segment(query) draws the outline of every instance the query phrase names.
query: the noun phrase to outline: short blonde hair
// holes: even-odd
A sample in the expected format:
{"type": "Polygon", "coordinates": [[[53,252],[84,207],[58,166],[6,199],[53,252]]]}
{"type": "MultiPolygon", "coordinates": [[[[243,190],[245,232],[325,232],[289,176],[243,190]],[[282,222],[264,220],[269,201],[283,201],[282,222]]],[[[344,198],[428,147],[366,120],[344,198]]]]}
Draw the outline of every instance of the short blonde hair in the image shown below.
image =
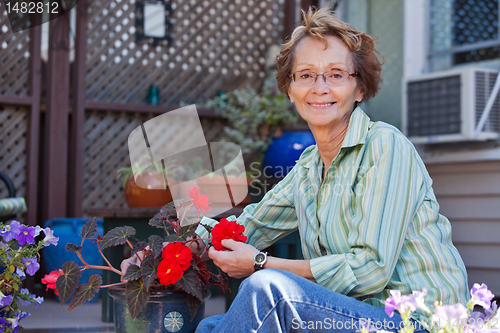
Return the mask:
{"type": "Polygon", "coordinates": [[[338,36],[345,44],[351,53],[354,70],[357,74],[356,79],[359,87],[364,96],[363,100],[366,101],[376,95],[381,88],[382,80],[381,74],[382,66],[382,62],[376,57],[375,41],[370,35],[358,31],[347,23],[341,20],[333,13],[331,8],[323,8],[316,11],[314,7],[310,7],[307,12],[302,11],[303,19],[303,23],[294,30],[289,41],[282,45],[282,49],[277,57],[276,70],[276,76],[279,90],[287,97],[291,81],[290,75],[293,66],[295,49],[299,42],[306,37],[318,38],[324,42],[326,48],[328,44],[325,36],[338,36]]]}

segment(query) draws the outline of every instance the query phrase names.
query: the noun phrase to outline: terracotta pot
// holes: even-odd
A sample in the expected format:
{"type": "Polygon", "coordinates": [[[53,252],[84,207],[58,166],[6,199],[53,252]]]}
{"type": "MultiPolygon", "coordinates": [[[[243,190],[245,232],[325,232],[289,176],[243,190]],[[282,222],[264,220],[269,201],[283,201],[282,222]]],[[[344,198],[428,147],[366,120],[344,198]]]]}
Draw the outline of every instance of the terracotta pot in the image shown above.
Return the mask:
{"type": "MultiPolygon", "coordinates": [[[[207,194],[211,203],[213,208],[217,207],[226,206],[229,190],[231,189],[232,192],[237,191],[245,191],[245,193],[248,193],[248,188],[251,183],[251,179],[244,177],[230,177],[230,181],[231,187],[226,183],[224,177],[219,176],[217,177],[202,177],[197,179],[197,183],[199,184],[202,189],[202,193],[207,194]]],[[[235,207],[239,208],[243,208],[247,205],[251,203],[251,197],[247,194],[241,203],[237,203],[235,207]]]]}
{"type": "Polygon", "coordinates": [[[165,205],[173,200],[172,195],[169,188],[162,189],[164,182],[164,175],[161,173],[157,173],[147,172],[139,176],[137,182],[142,186],[138,186],[132,177],[127,180],[125,188],[125,195],[127,203],[129,207],[159,207],[165,205]]]}

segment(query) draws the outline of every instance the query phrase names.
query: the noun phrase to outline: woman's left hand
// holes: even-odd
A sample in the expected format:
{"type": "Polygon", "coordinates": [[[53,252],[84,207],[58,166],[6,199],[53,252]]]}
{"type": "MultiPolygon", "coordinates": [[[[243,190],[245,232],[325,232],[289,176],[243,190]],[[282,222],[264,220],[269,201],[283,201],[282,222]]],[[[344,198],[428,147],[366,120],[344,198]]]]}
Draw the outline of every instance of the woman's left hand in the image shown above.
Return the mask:
{"type": "Polygon", "coordinates": [[[209,256],[219,268],[231,277],[238,278],[243,278],[251,275],[254,271],[254,257],[259,251],[254,247],[248,244],[241,242],[237,242],[231,239],[225,239],[220,243],[225,247],[231,251],[217,251],[212,246],[209,250],[209,256]]]}

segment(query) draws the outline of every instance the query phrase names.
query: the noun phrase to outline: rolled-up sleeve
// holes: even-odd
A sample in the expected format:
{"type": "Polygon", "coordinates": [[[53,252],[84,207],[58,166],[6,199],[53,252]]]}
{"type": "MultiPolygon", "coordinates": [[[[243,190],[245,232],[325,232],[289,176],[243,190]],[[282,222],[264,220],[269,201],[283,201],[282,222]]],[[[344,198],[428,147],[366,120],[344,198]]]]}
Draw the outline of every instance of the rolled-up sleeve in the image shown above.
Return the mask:
{"type": "Polygon", "coordinates": [[[342,204],[343,210],[333,218],[340,218],[346,232],[349,251],[339,254],[332,254],[311,259],[310,266],[314,277],[318,283],[334,291],[356,297],[379,292],[386,286],[394,271],[411,221],[418,207],[424,199],[426,186],[420,164],[410,143],[403,136],[397,136],[392,133],[385,133],[375,137],[363,154],[355,184],[344,191],[350,191],[341,198],[348,201],[342,204]]]}

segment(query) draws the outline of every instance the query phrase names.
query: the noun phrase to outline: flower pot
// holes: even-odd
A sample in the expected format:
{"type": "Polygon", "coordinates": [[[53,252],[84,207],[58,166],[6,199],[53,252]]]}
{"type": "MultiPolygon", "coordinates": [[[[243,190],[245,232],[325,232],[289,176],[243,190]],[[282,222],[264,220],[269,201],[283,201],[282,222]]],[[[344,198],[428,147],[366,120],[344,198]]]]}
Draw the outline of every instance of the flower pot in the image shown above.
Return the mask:
{"type": "Polygon", "coordinates": [[[274,138],[272,143],[266,151],[263,163],[263,174],[265,178],[283,178],[292,169],[304,150],[308,147],[315,144],[315,139],[310,131],[301,131],[295,130],[293,131],[283,131],[282,136],[274,138]]]}
{"type": "Polygon", "coordinates": [[[212,205],[210,206],[214,208],[221,207],[227,207],[230,200],[229,193],[247,193],[247,194],[241,202],[235,202],[235,207],[242,208],[251,203],[251,197],[248,195],[248,188],[251,183],[251,179],[244,177],[233,177],[227,178],[230,184],[226,184],[224,177],[220,176],[213,177],[201,177],[196,180],[202,190],[202,193],[206,193],[212,205]]]}
{"type": "Polygon", "coordinates": [[[160,207],[172,201],[172,195],[169,188],[164,189],[164,177],[163,173],[147,172],[138,176],[137,184],[133,177],[129,178],[126,183],[125,190],[126,201],[129,207],[160,207]]]}
{"type": "MultiPolygon", "coordinates": [[[[126,304],[125,292],[125,288],[116,287],[112,287],[108,289],[109,294],[113,299],[115,333],[122,333],[151,332],[167,332],[190,333],[195,331],[198,325],[205,315],[205,301],[198,309],[196,315],[192,318],[188,303],[187,293],[183,292],[171,291],[151,292],[149,301],[146,305],[139,313],[133,321],[126,304]]],[[[207,293],[205,300],[211,295],[207,293]]]]}

